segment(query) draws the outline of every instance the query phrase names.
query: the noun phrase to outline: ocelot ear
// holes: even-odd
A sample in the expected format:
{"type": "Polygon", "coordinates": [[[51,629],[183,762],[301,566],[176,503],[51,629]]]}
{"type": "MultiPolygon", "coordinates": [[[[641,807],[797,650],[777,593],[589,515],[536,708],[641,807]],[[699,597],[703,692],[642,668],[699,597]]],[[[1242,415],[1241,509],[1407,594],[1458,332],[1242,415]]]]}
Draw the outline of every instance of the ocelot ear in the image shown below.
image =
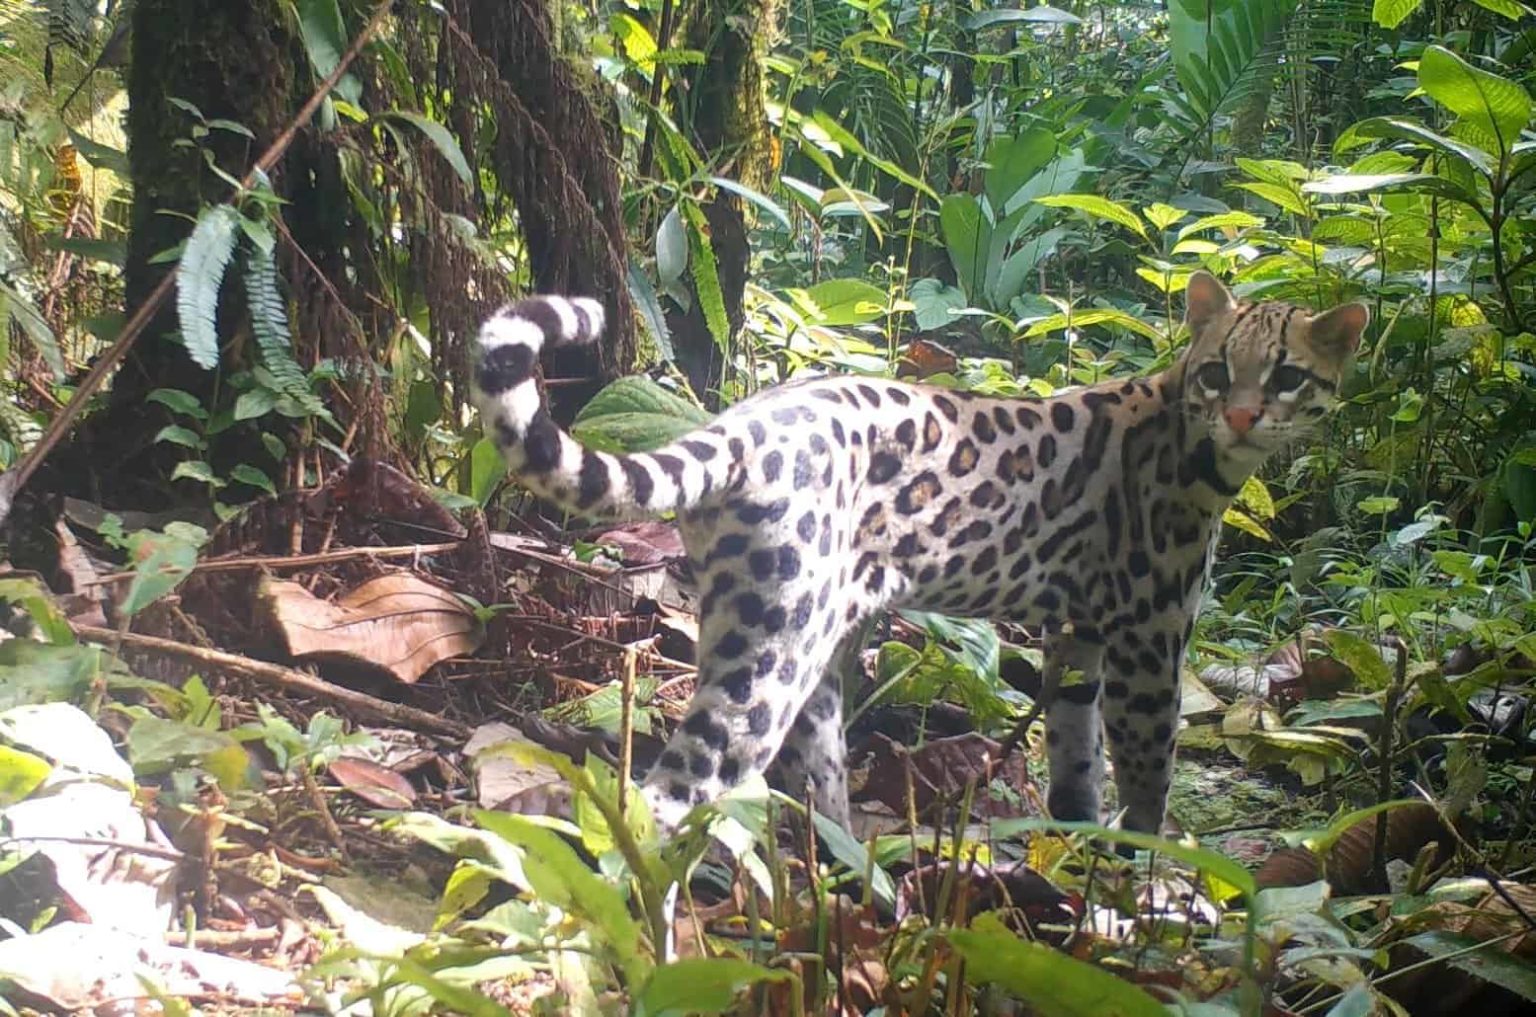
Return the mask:
{"type": "Polygon", "coordinates": [[[1370,319],[1369,307],[1361,303],[1346,303],[1309,318],[1309,333],[1312,344],[1315,348],[1341,358],[1354,352],[1370,319]]]}
{"type": "Polygon", "coordinates": [[[1197,329],[1235,306],[1235,300],[1223,284],[1213,275],[1204,271],[1196,271],[1189,278],[1186,295],[1186,321],[1192,329],[1197,329]]]}

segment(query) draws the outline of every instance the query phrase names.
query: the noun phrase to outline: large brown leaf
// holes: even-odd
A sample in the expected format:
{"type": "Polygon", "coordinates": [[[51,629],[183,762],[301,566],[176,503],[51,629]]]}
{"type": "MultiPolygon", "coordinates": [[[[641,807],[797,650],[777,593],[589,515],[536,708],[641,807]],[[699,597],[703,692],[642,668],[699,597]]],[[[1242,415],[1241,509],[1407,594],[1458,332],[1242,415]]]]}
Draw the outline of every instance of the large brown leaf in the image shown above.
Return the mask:
{"type": "Polygon", "coordinates": [[[367,664],[388,671],[404,683],[413,683],[436,662],[474,651],[483,637],[472,610],[450,592],[405,572],[372,579],[332,602],[316,598],[298,583],[267,578],[262,582],[262,599],[277,630],[281,632],[293,657],[329,657],[367,664]]]}

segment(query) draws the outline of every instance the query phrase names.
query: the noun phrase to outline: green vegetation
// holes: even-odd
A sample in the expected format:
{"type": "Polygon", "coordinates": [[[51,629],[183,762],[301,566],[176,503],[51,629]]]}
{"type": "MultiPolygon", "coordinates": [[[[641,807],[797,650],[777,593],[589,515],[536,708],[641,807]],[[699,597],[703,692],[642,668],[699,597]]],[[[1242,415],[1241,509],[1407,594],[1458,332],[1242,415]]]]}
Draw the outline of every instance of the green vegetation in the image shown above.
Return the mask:
{"type": "MultiPolygon", "coordinates": [[[[0,1],[0,493],[11,573],[0,581],[18,636],[0,643],[0,903],[31,853],[12,840],[3,810],[54,793],[53,776],[82,769],[28,725],[89,723],[196,836],[207,876],[235,832],[265,850],[292,829],[323,829],[308,846],[393,885],[378,845],[435,859],[427,922],[381,930],[306,873],[302,908],[330,923],[296,967],[317,1005],[393,1014],[543,1012],[991,1013],[1017,998],[1046,1015],[1439,1013],[1423,986],[1453,977],[1487,1007],[1536,1001],[1536,777],[1536,533],[1536,11],[1516,0],[1206,0],[934,4],[892,0],[631,0],[580,5],[530,0],[329,0],[0,1]],[[1272,464],[1237,500],[1189,674],[1266,678],[1191,714],[1173,809],[1192,836],[1175,842],[1011,817],[858,839],[818,821],[818,838],[774,836],[796,804],[752,787],[716,805],[713,828],[661,845],[623,768],[512,742],[486,753],[569,791],[569,809],[471,808],[441,773],[427,778],[438,807],[358,809],[339,827],[318,781],[366,739],[347,710],[249,702],[271,692],[221,656],[188,657],[203,677],[166,679],[109,629],[281,660],[281,643],[250,630],[256,588],[200,560],[449,541],[446,507],[510,531],[501,462],[464,410],[467,344],[480,317],[503,298],[540,289],[598,297],[615,326],[601,352],[552,367],[555,412],[595,448],[651,447],[753,391],[813,369],[906,376],[995,394],[1037,392],[1158,369],[1180,349],[1183,284],[1205,267],[1247,298],[1369,303],[1373,321],[1340,407],[1323,432],[1272,464]],[[359,461],[382,461],[421,481],[411,528],[350,530],[336,522],[359,461]],[[1232,833],[1310,851],[1270,859],[1305,875],[1276,882],[1226,848],[1232,833]],[[1256,784],[1214,804],[1200,764],[1236,755],[1256,784]],[[727,922],[692,896],[712,885],[736,905],[727,922]],[[1020,901],[1016,860],[1051,891],[1020,901]],[[261,501],[251,499],[318,487],[332,501],[261,501]],[[532,1005],[507,995],[520,982],[543,986],[532,1005]]],[[[662,721],[666,676],[636,671],[635,635],[608,637],[571,672],[535,636],[571,602],[504,574],[546,560],[519,543],[456,558],[433,573],[460,592],[499,692],[453,700],[450,681],[387,696],[478,725],[487,703],[586,717],[624,743],[662,721]]],[[[958,703],[999,742],[1030,704],[1003,676],[1032,653],[1024,634],[915,615],[895,620],[854,717],[958,703]]],[[[1019,817],[1029,796],[978,764],[959,803],[1019,817]]],[[[0,912],[7,941],[58,921],[57,903],[0,912]]],[[[190,938],[213,899],[185,889],[177,918],[190,938]]],[[[370,524],[397,507],[389,478],[373,481],[370,524]]],[[[310,584],[325,597],[372,573],[337,570],[310,584]]],[[[572,559],[601,558],[583,533],[572,559]]]]}

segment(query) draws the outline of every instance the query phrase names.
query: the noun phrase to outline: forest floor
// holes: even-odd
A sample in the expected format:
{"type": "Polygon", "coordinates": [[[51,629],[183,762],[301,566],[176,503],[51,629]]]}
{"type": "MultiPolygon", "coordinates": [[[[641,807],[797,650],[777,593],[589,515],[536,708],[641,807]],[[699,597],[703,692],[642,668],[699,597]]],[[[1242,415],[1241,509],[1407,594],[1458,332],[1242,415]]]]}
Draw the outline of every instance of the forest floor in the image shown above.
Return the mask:
{"type": "MultiPolygon", "coordinates": [[[[1259,660],[1219,663],[1188,676],[1168,847],[1127,861],[1041,819],[1042,739],[1038,724],[1013,754],[1002,750],[1012,713],[1027,712],[1028,635],[1011,669],[974,647],[948,646],[917,619],[894,618],[868,669],[885,696],[850,727],[857,838],[785,822],[756,846],[727,837],[703,851],[670,928],[677,957],[728,958],[718,983],[666,986],[643,943],[659,930],[625,875],[655,856],[643,830],[616,838],[600,805],[625,801],[615,771],[644,772],[690,695],[696,634],[675,530],[660,522],[591,533],[497,532],[456,521],[404,475],[362,462],[319,489],[262,502],[196,548],[174,524],[132,541],[90,506],[71,502],[58,524],[60,576],[0,575],[18,635],[0,644],[0,823],[0,908],[15,936],[0,943],[0,977],[12,1006],[107,1012],[150,996],[170,1010],[547,1012],[719,1010],[755,981],[755,1012],[1005,1012],[975,981],[1030,1000],[1031,983],[988,974],[986,952],[1027,937],[1063,948],[1042,977],[1070,983],[1095,969],[1145,999],[1248,1013],[1257,987],[1266,1013],[1448,1013],[1472,1004],[1510,1013],[1536,999],[1536,892],[1520,871],[1530,860],[1528,815],[1508,826],[1496,851],[1468,819],[1467,804],[1414,792],[1415,768],[1447,766],[1487,791],[1487,760],[1387,756],[1360,703],[1378,702],[1322,640],[1307,638],[1259,660]],[[502,827],[480,810],[535,820],[502,827]],[[1394,800],[1397,807],[1350,813],[1349,806],[1394,800]],[[1324,723],[1281,723],[1299,709],[1324,723]]],[[[1105,985],[1093,982],[1052,1012],[1099,1014],[1105,985]]],[[[737,830],[764,822],[760,809],[722,805],[737,830]]],[[[1505,788],[1513,809],[1531,807],[1529,786],[1505,788]]],[[[1496,702],[1478,730],[1500,737],[1496,702]]],[[[1405,670],[1383,647],[1380,668],[1405,670]]]]}

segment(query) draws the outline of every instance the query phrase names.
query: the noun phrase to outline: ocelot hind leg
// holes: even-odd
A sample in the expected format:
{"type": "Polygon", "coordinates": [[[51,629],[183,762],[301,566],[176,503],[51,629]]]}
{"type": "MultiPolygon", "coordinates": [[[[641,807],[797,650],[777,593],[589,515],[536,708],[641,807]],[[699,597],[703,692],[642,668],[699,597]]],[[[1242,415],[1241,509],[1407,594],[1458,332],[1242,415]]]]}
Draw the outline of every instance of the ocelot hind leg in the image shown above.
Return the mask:
{"type": "Polygon", "coordinates": [[[1139,626],[1116,633],[1107,650],[1107,677],[1104,687],[1104,714],[1120,807],[1124,810],[1123,828],[1156,834],[1161,832],[1172,774],[1181,695],[1180,669],[1185,644],[1182,629],[1139,626]]]}
{"type": "Polygon", "coordinates": [[[788,730],[816,688],[842,632],[817,596],[835,562],[775,556],[767,569],[750,554],[721,557],[698,571],[701,600],[697,687],[686,714],[644,782],[644,791],[661,828],[674,830],[693,805],[716,798],[754,776],[762,774],[779,751],[788,730]]]}
{"type": "Polygon", "coordinates": [[[829,665],[788,731],[776,764],[776,783],[790,796],[804,802],[808,784],[816,810],[847,828],[850,822],[847,788],[847,751],[843,709],[845,689],[852,686],[862,675],[860,658],[873,626],[873,621],[854,622],[845,630],[829,665]]]}
{"type": "Polygon", "coordinates": [[[1065,632],[1046,634],[1044,689],[1055,689],[1054,698],[1046,709],[1047,752],[1049,767],[1048,807],[1053,819],[1099,821],[1104,771],[1103,727],[1100,713],[1101,675],[1104,647],[1095,634],[1065,632]]]}

